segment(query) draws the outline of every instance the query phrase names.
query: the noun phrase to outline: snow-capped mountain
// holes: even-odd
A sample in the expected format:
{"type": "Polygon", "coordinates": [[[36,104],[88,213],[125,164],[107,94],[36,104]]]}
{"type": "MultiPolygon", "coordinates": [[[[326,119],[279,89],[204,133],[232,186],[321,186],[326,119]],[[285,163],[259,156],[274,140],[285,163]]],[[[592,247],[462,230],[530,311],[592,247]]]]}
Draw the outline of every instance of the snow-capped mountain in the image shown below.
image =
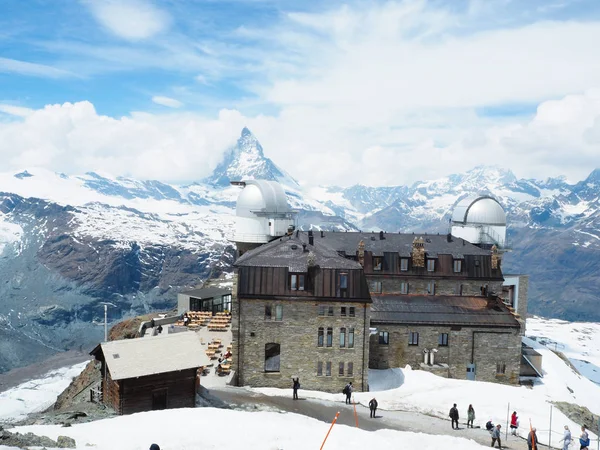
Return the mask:
{"type": "Polygon", "coordinates": [[[49,348],[62,349],[96,342],[103,330],[90,324],[101,319],[100,301],[112,301],[118,308],[111,310],[112,318],[173,306],[177,291],[201,283],[203,279],[230,269],[233,252],[232,243],[235,203],[240,188],[228,184],[230,180],[257,178],[275,180],[283,184],[291,206],[299,211],[300,228],[350,230],[354,229],[417,232],[447,232],[452,206],[469,194],[492,194],[508,209],[509,239],[513,251],[505,256],[504,271],[530,273],[530,312],[574,320],[600,320],[596,305],[600,288],[600,171],[594,171],[587,179],[573,185],[558,177],[543,181],[519,179],[509,170],[497,167],[480,167],[436,180],[417,182],[410,186],[370,187],[359,185],[345,188],[331,186],[303,187],[266,157],[258,141],[246,127],[240,138],[208,179],[191,185],[177,186],[150,180],[144,181],[95,173],[67,175],[36,168],[0,175],[0,273],[5,281],[0,287],[0,371],[35,360],[49,348]]]}

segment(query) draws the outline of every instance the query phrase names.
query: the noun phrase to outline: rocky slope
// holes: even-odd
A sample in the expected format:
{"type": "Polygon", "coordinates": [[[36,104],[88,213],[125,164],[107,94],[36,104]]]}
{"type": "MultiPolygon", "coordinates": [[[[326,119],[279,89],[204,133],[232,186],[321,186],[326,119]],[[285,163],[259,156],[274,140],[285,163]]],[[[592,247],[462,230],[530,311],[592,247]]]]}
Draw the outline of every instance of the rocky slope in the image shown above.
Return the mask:
{"type": "Polygon", "coordinates": [[[159,309],[169,309],[175,304],[177,291],[194,285],[231,268],[235,200],[240,190],[228,181],[251,178],[276,180],[283,184],[291,206],[299,211],[299,227],[304,228],[447,232],[451,209],[463,197],[475,194],[492,194],[505,205],[509,219],[509,237],[512,250],[505,258],[505,270],[531,274],[529,310],[538,314],[580,320],[600,320],[596,306],[600,284],[600,170],[593,171],[587,179],[572,185],[562,179],[534,180],[518,179],[511,171],[496,167],[477,167],[467,172],[407,186],[377,187],[356,186],[348,187],[300,187],[293,177],[264,156],[261,145],[248,129],[244,129],[236,145],[229,150],[211,177],[192,185],[178,186],[95,173],[65,175],[34,168],[17,173],[0,174],[0,274],[5,283],[0,283],[0,372],[35,361],[55,351],[73,348],[89,349],[102,335],[103,309],[99,302],[110,301],[117,306],[109,309],[110,321],[159,309]]]}

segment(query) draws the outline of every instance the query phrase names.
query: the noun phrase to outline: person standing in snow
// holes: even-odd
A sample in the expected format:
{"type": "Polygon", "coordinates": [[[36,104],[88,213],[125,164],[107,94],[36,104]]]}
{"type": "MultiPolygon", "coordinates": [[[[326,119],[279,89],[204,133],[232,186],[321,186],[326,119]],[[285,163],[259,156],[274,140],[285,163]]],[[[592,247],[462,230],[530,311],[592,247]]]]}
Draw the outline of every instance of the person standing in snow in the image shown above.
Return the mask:
{"type": "Polygon", "coordinates": [[[528,435],[527,440],[527,442],[529,450],[537,450],[538,438],[536,432],[536,428],[532,428],[528,435]]]}
{"type": "Polygon", "coordinates": [[[502,450],[501,441],[501,434],[500,432],[501,426],[499,423],[494,429],[492,432],[491,436],[492,438],[491,447],[494,447],[496,440],[498,443],[498,448],[502,450]]]}
{"type": "Polygon", "coordinates": [[[149,450],[160,450],[160,447],[156,444],[152,443],[149,450]]]}
{"type": "Polygon", "coordinates": [[[370,413],[370,418],[376,418],[376,410],[378,406],[378,403],[376,399],[374,398],[372,398],[369,403],[370,413]]]}
{"type": "Polygon", "coordinates": [[[298,399],[298,389],[300,388],[299,377],[291,379],[293,380],[293,399],[296,400],[298,399]]]}
{"type": "Polygon", "coordinates": [[[451,418],[452,422],[452,429],[459,429],[458,425],[459,415],[457,407],[457,404],[454,404],[452,408],[450,409],[449,416],[451,418]],[[455,426],[456,423],[456,428],[455,426]]]}
{"type": "Polygon", "coordinates": [[[580,439],[580,450],[588,450],[588,447],[590,443],[590,441],[588,433],[587,433],[585,425],[581,427],[582,434],[581,432],[580,439]]]}
{"type": "Polygon", "coordinates": [[[511,434],[516,436],[518,427],[518,418],[517,413],[518,412],[514,411],[511,416],[510,425],[511,430],[511,434]]]}
{"type": "Polygon", "coordinates": [[[565,429],[563,437],[559,442],[563,442],[563,450],[568,450],[569,445],[571,444],[572,438],[571,433],[568,426],[566,425],[565,424],[564,429],[565,429]]]}
{"type": "Polygon", "coordinates": [[[473,422],[475,418],[475,412],[473,406],[470,404],[468,408],[467,417],[467,427],[469,427],[473,428],[473,422]]]}
{"type": "Polygon", "coordinates": [[[491,434],[494,428],[494,426],[491,419],[485,425],[487,431],[491,434]]]}
{"type": "Polygon", "coordinates": [[[345,403],[347,404],[351,404],[351,397],[353,389],[352,382],[349,382],[345,387],[343,391],[343,392],[346,396],[346,400],[345,403]]]}

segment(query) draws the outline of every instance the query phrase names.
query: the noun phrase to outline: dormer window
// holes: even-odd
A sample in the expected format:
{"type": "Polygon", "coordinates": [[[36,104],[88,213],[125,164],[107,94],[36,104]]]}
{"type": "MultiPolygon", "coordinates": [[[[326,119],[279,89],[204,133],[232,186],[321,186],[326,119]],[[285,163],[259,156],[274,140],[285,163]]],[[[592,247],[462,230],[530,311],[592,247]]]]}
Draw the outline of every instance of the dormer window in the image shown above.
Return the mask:
{"type": "Polygon", "coordinates": [[[400,261],[400,270],[403,271],[408,271],[408,258],[401,258],[400,261]]]}
{"type": "Polygon", "coordinates": [[[290,289],[293,290],[298,290],[302,291],[305,290],[305,274],[299,273],[293,273],[291,274],[290,275],[290,289]]]}
{"type": "Polygon", "coordinates": [[[374,256],[373,259],[373,270],[376,271],[381,271],[382,269],[383,258],[379,256],[374,256]]]}
{"type": "Polygon", "coordinates": [[[434,272],[435,270],[435,259],[428,259],[427,262],[427,271],[430,272],[434,272]]]}
{"type": "Polygon", "coordinates": [[[454,273],[458,273],[462,272],[462,260],[458,259],[455,259],[453,262],[453,271],[454,273]]]}

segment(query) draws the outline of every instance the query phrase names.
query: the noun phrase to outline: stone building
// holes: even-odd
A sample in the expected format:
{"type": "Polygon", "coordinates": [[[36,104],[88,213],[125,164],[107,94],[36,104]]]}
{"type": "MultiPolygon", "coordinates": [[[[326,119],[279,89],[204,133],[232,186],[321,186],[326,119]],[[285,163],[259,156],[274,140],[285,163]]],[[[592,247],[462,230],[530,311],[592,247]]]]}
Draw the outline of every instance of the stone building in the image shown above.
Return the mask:
{"type": "Polygon", "coordinates": [[[338,392],[350,381],[358,390],[368,390],[367,372],[369,357],[369,328],[371,299],[363,269],[359,263],[340,256],[331,248],[317,242],[305,233],[296,232],[243,254],[235,264],[237,271],[237,292],[232,311],[234,347],[233,351],[238,384],[243,385],[290,388],[292,377],[300,377],[302,388],[338,392]]]}

